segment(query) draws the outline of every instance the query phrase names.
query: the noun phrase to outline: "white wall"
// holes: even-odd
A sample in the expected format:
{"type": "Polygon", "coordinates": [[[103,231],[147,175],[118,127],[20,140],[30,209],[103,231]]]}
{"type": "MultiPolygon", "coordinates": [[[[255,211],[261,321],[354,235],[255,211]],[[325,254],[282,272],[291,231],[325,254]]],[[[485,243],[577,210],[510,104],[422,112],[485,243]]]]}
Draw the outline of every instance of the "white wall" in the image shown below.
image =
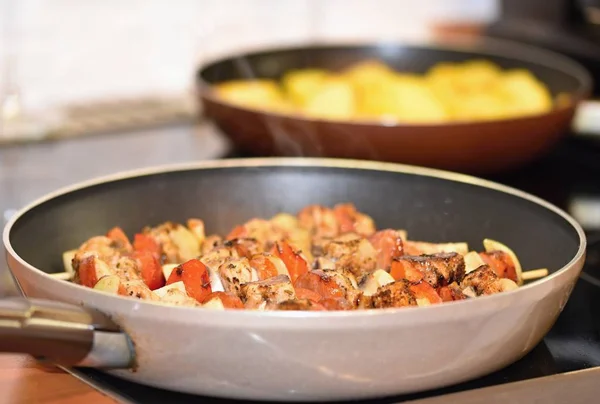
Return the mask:
{"type": "Polygon", "coordinates": [[[325,38],[410,38],[427,36],[427,22],[438,19],[466,19],[491,20],[496,14],[496,0],[200,0],[0,0],[0,20],[4,41],[0,40],[0,58],[13,48],[17,55],[15,70],[28,107],[37,107],[86,99],[164,92],[171,93],[185,91],[190,87],[194,66],[205,57],[250,46],[325,38]],[[14,20],[14,30],[8,30],[7,20],[14,20]],[[14,8],[14,19],[9,13],[14,8]]]}

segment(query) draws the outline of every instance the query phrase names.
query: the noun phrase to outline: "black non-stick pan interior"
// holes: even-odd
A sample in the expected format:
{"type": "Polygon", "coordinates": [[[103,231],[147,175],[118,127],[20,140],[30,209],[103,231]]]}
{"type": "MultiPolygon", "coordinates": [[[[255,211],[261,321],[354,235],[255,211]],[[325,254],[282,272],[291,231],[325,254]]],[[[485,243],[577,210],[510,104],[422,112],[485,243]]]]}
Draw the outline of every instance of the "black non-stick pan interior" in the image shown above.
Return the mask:
{"type": "Polygon", "coordinates": [[[490,60],[503,68],[521,68],[529,70],[539,79],[545,83],[554,96],[560,93],[579,94],[587,92],[590,85],[589,75],[582,67],[563,58],[547,52],[497,41],[485,41],[469,46],[447,46],[394,44],[364,45],[320,45],[269,50],[240,55],[215,62],[207,65],[198,72],[198,79],[209,84],[235,79],[269,78],[280,79],[284,73],[294,69],[309,68],[321,68],[336,71],[356,63],[371,59],[380,60],[399,71],[423,73],[434,65],[440,62],[457,62],[476,59],[490,60]]]}
{"type": "Polygon", "coordinates": [[[466,183],[413,174],[348,168],[300,167],[236,167],[166,172],[102,183],[59,196],[33,208],[20,217],[11,229],[10,240],[18,255],[30,263],[47,272],[62,271],[61,252],[78,247],[88,237],[103,234],[112,226],[119,225],[130,235],[147,225],[154,225],[168,220],[184,222],[187,218],[197,217],[206,221],[207,232],[225,233],[235,225],[254,217],[268,217],[282,211],[294,213],[309,204],[331,205],[342,202],[351,202],[374,218],[379,228],[408,229],[410,239],[438,242],[468,241],[473,249],[481,250],[483,237],[496,239],[512,247],[521,259],[525,268],[547,267],[553,272],[568,263],[577,253],[579,242],[578,233],[564,218],[531,201],[496,190],[466,183]]]}

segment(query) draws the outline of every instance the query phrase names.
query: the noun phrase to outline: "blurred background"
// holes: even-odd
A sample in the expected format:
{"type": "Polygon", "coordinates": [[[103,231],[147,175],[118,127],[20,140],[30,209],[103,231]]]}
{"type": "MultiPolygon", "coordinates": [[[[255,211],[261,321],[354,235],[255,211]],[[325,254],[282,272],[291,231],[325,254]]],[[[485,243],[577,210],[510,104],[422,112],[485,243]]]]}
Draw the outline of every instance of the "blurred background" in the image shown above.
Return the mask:
{"type": "MultiPolygon", "coordinates": [[[[6,217],[32,199],[57,188],[92,177],[145,166],[247,155],[236,146],[235,138],[249,128],[251,120],[233,118],[236,124],[223,131],[224,125],[199,113],[196,75],[200,66],[218,58],[271,47],[351,41],[375,44],[386,42],[398,44],[395,56],[404,55],[401,44],[442,39],[457,34],[473,38],[492,35],[534,45],[572,57],[581,65],[575,68],[557,59],[547,63],[551,69],[576,71],[579,81],[554,79],[547,83],[554,98],[561,100],[561,91],[579,86],[570,96],[575,103],[559,119],[560,107],[547,113],[556,119],[526,120],[516,127],[507,119],[477,125],[432,124],[433,146],[418,143],[429,138],[427,130],[402,125],[396,135],[392,124],[379,122],[356,135],[344,125],[343,136],[350,141],[371,136],[390,139],[378,144],[368,141],[369,158],[379,159],[385,150],[407,150],[410,156],[432,153],[428,161],[441,161],[438,157],[454,143],[454,160],[485,159],[485,153],[508,165],[529,138],[537,138],[529,158],[539,163],[533,173],[491,178],[514,184],[513,178],[530,178],[518,185],[564,206],[573,199],[574,210],[591,219],[600,229],[600,209],[590,183],[581,185],[587,190],[574,198],[569,180],[556,191],[557,178],[548,179],[549,186],[543,189],[539,175],[558,164],[541,160],[543,135],[550,145],[567,136],[568,161],[562,156],[560,162],[583,161],[582,153],[593,153],[584,161],[600,161],[600,152],[587,144],[571,154],[573,135],[599,133],[598,104],[586,98],[592,94],[587,74],[595,78],[599,71],[600,47],[598,2],[590,0],[559,1],[475,0],[209,0],[51,0],[0,0],[0,210],[6,217]],[[411,139],[412,150],[401,139],[411,139]]],[[[517,59],[506,66],[520,69],[519,60],[536,60],[535,52],[520,52],[517,59]]],[[[318,137],[330,130],[326,123],[319,131],[310,126],[309,132],[318,137]]],[[[299,129],[280,125],[269,136],[299,129]]],[[[446,61],[441,53],[430,63],[446,61]]],[[[582,179],[589,171],[572,175],[582,179]]],[[[463,168],[457,164],[442,168],[463,168]]]]}
{"type": "Polygon", "coordinates": [[[323,39],[400,39],[430,37],[434,24],[445,22],[460,22],[485,23],[494,19],[497,12],[496,0],[377,0],[368,2],[357,0],[179,0],[175,2],[163,0],[89,0],[84,2],[75,0],[0,0],[2,42],[0,60],[6,81],[7,63],[11,64],[13,83],[18,83],[22,94],[24,107],[34,109],[92,100],[153,95],[181,95],[191,90],[196,66],[204,60],[219,54],[233,53],[251,47],[293,43],[323,39]],[[13,59],[6,61],[8,51],[13,59]]]}

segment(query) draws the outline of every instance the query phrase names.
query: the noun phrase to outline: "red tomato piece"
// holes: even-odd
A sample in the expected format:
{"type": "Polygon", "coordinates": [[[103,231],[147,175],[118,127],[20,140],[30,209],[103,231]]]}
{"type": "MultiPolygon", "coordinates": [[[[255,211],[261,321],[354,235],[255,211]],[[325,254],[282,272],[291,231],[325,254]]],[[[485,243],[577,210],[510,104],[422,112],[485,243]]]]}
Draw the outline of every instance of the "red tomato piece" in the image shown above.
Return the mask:
{"type": "Polygon", "coordinates": [[[507,278],[517,282],[517,275],[514,263],[513,264],[512,260],[509,255],[504,252],[500,251],[493,251],[489,252],[483,252],[479,253],[479,255],[485,263],[492,268],[498,277],[503,278],[507,278]]]}
{"type": "Polygon", "coordinates": [[[183,281],[187,294],[201,303],[206,297],[212,293],[209,274],[205,265],[197,259],[192,259],[175,268],[171,273],[166,283],[168,285],[179,281],[183,281]]]}
{"type": "Polygon", "coordinates": [[[405,279],[411,282],[417,283],[423,279],[423,274],[418,269],[413,266],[411,262],[400,259],[401,260],[393,260],[391,266],[390,275],[396,280],[400,280],[405,279]]]}
{"type": "Polygon", "coordinates": [[[290,275],[290,278],[293,284],[299,276],[300,276],[309,272],[308,264],[290,245],[287,241],[278,241],[273,247],[272,254],[280,258],[285,265],[290,275]]]}
{"type": "Polygon", "coordinates": [[[120,227],[114,227],[107,232],[107,237],[117,243],[120,248],[130,251],[132,250],[132,246],[128,238],[124,232],[120,227]]]}
{"type": "Polygon", "coordinates": [[[202,302],[203,304],[209,301],[214,298],[219,298],[226,309],[244,309],[244,306],[240,298],[234,294],[218,291],[220,292],[213,292],[206,296],[206,297],[202,302]]]}
{"type": "Polygon", "coordinates": [[[259,280],[264,280],[279,275],[276,267],[266,255],[262,254],[259,254],[252,257],[250,261],[250,265],[256,270],[259,280]]]}
{"type": "Polygon", "coordinates": [[[92,288],[95,286],[98,281],[95,265],[95,256],[89,256],[80,261],[77,269],[80,282],[84,286],[92,288]]]}
{"type": "Polygon", "coordinates": [[[409,288],[413,294],[417,299],[424,299],[428,300],[431,304],[435,304],[442,303],[443,300],[433,287],[428,283],[424,281],[414,284],[410,284],[409,288]]]}
{"type": "Polygon", "coordinates": [[[154,290],[163,287],[165,284],[165,280],[162,268],[156,257],[149,251],[144,250],[134,251],[133,257],[139,262],[141,275],[142,279],[149,289],[154,290]]]}
{"type": "Polygon", "coordinates": [[[238,238],[243,238],[247,232],[245,226],[241,225],[239,225],[232,229],[231,232],[226,236],[226,240],[232,240],[238,238]]]}
{"type": "Polygon", "coordinates": [[[328,298],[320,301],[319,304],[329,311],[344,310],[350,310],[354,307],[344,298],[328,298]]]}
{"type": "Polygon", "coordinates": [[[310,300],[311,302],[315,303],[319,302],[322,298],[319,294],[312,290],[298,287],[296,287],[295,290],[297,299],[301,300],[304,299],[310,300]]]}
{"type": "Polygon", "coordinates": [[[403,243],[399,233],[395,230],[391,229],[385,229],[377,232],[368,238],[369,240],[377,252],[377,268],[386,269],[390,268],[393,259],[401,257],[403,254],[403,243]]]}
{"type": "Polygon", "coordinates": [[[158,259],[162,253],[160,245],[150,236],[142,233],[137,233],[134,237],[133,247],[135,251],[147,251],[153,254],[158,259]]]}
{"type": "Polygon", "coordinates": [[[314,292],[323,299],[334,298],[340,298],[345,296],[345,291],[341,289],[334,279],[330,278],[324,278],[313,272],[308,272],[298,277],[294,284],[296,291],[299,289],[303,289],[314,292]]]}
{"type": "Polygon", "coordinates": [[[443,302],[455,301],[454,300],[454,295],[451,290],[447,286],[443,286],[438,289],[438,293],[443,302]]]}

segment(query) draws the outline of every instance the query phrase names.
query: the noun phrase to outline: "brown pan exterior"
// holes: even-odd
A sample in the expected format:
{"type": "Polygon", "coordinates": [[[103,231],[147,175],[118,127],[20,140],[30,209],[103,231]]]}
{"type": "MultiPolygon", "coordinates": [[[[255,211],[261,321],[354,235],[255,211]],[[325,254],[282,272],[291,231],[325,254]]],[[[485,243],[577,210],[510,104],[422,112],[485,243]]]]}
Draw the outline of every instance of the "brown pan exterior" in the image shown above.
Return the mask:
{"type": "Polygon", "coordinates": [[[420,125],[390,126],[328,121],[319,121],[272,114],[236,107],[202,95],[205,113],[238,147],[254,155],[270,156],[275,155],[285,156],[332,157],[387,161],[464,172],[483,174],[515,168],[541,156],[567,134],[575,111],[575,103],[547,114],[523,118],[489,122],[440,125],[420,125]]]}
{"type": "Polygon", "coordinates": [[[200,68],[197,77],[198,98],[204,114],[238,147],[251,155],[276,156],[333,157],[397,162],[476,174],[484,174],[516,168],[543,155],[568,133],[577,105],[590,95],[592,81],[584,68],[568,58],[539,49],[501,41],[484,39],[467,45],[454,43],[419,46],[396,44],[382,46],[375,44],[361,45],[307,46],[266,50],[220,60],[200,68]],[[420,72],[438,62],[486,58],[505,66],[529,69],[548,85],[553,96],[569,94],[571,102],[544,114],[503,120],[433,124],[401,124],[387,125],[376,122],[325,121],[290,115],[280,115],[233,105],[220,100],[211,91],[211,84],[228,79],[246,77],[248,68],[258,77],[277,78],[283,71],[313,66],[337,70],[352,63],[374,57],[380,58],[398,70],[420,72]],[[263,67],[269,64],[278,66],[275,73],[263,67]]]}

